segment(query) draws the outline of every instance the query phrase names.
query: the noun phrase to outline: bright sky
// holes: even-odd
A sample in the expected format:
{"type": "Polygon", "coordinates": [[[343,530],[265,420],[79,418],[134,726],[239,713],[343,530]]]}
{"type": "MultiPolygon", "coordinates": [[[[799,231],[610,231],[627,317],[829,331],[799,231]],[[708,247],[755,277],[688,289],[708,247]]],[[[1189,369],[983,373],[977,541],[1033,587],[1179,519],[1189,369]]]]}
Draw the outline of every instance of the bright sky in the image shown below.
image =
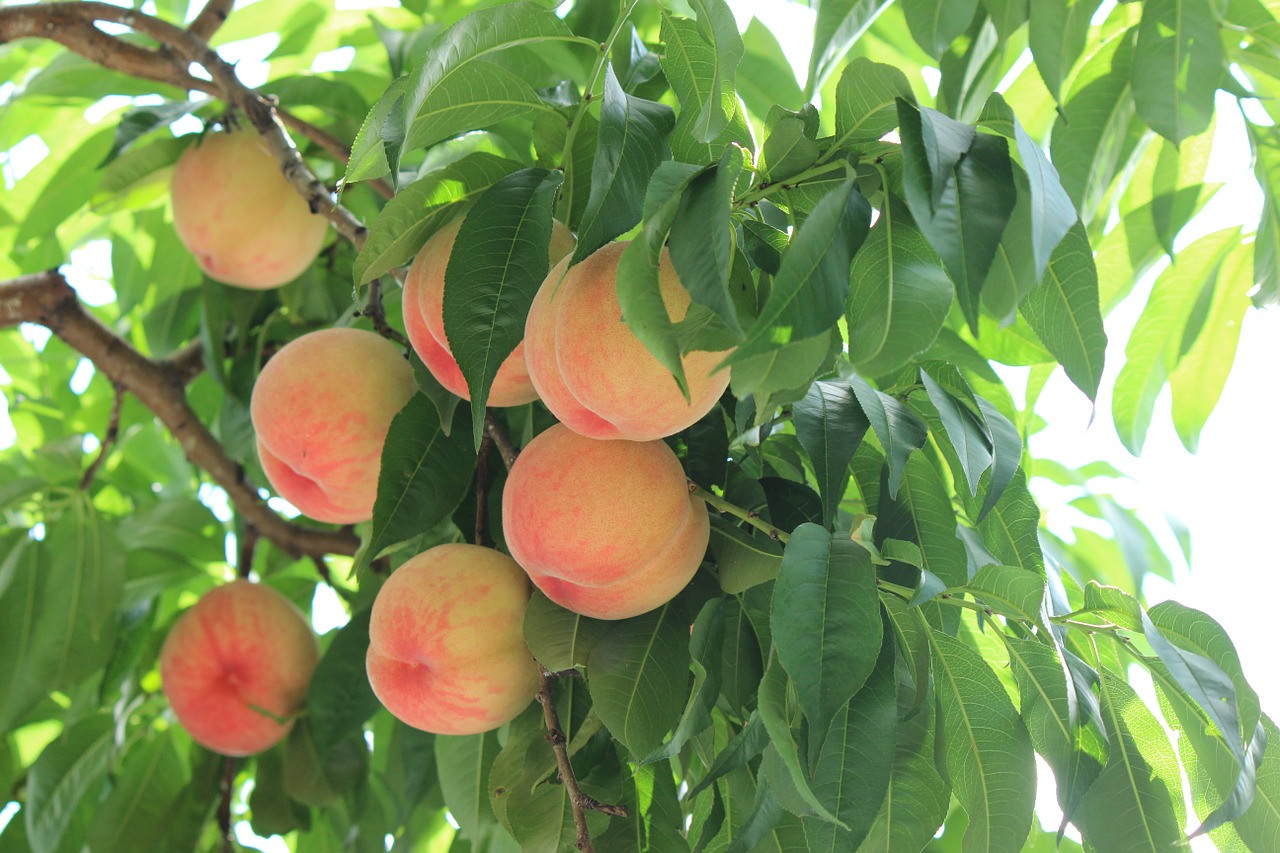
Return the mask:
{"type": "MultiPolygon", "coordinates": [[[[1170,597],[1205,611],[1222,623],[1235,641],[1247,675],[1268,711],[1280,713],[1280,668],[1274,667],[1274,619],[1280,565],[1271,525],[1280,523],[1280,441],[1276,439],[1280,415],[1280,310],[1250,311],[1244,322],[1236,364],[1222,397],[1203,434],[1197,456],[1184,451],[1171,425],[1168,391],[1160,398],[1142,457],[1134,458],[1120,445],[1110,418],[1110,388],[1123,361],[1123,344],[1145,301],[1149,280],[1108,318],[1107,372],[1096,411],[1059,370],[1044,392],[1038,410],[1049,425],[1031,440],[1033,454],[1075,466],[1103,458],[1132,476],[1134,482],[1112,487],[1120,500],[1137,509],[1163,542],[1177,570],[1176,584],[1149,578],[1144,591],[1152,604],[1170,597]],[[1191,531],[1194,570],[1186,570],[1163,520],[1166,514],[1179,518],[1191,531]]],[[[1239,114],[1230,98],[1221,96],[1215,146],[1206,181],[1226,184],[1190,230],[1198,235],[1236,224],[1256,228],[1261,200],[1250,170],[1250,153],[1239,114]]],[[[743,30],[755,15],[776,34],[801,80],[807,67],[813,20],[811,8],[783,0],[728,0],[743,30]]],[[[109,269],[106,252],[90,249],[71,270],[84,294],[96,303],[113,297],[100,280],[109,269]]],[[[275,44],[270,37],[223,51],[227,57],[242,60],[238,68],[247,83],[258,84],[266,79],[261,60],[275,44]]],[[[1038,808],[1043,823],[1056,828],[1051,778],[1043,767],[1038,808]]],[[[1062,492],[1038,487],[1037,493],[1055,530],[1070,512],[1054,506],[1062,492]]],[[[337,52],[317,59],[316,71],[345,67],[350,55],[337,52]]],[[[0,448],[12,442],[12,428],[0,396],[0,448]]],[[[1026,370],[1010,369],[1004,374],[1017,395],[1026,370]]],[[[270,850],[285,849],[281,842],[267,844],[246,833],[240,840],[270,850]]],[[[378,0],[347,0],[340,7],[386,5],[378,0]]],[[[1192,849],[1211,849],[1202,838],[1192,849]]],[[[0,811],[2,826],[12,809],[0,811]]]]}

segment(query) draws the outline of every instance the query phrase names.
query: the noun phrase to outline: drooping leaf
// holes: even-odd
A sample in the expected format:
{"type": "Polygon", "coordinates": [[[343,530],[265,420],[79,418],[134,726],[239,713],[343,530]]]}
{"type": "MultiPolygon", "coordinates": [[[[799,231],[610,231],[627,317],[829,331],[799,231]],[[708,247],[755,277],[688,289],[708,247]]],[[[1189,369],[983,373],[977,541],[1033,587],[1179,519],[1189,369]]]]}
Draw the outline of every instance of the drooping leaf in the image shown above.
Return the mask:
{"type": "Polygon", "coordinates": [[[627,94],[621,87],[610,65],[606,65],[598,138],[599,143],[592,170],[591,191],[583,215],[572,263],[578,262],[640,221],[645,190],[654,171],[666,155],[668,136],[674,127],[675,119],[670,107],[627,94]]]}
{"type": "Polygon", "coordinates": [[[585,669],[592,647],[609,630],[609,623],[580,615],[557,605],[539,591],[534,591],[525,614],[524,635],[527,643],[536,660],[546,669],[552,672],[560,672],[572,669],[585,669]]]}
{"type": "Polygon", "coordinates": [[[913,451],[922,448],[928,436],[928,426],[913,412],[895,398],[875,389],[861,377],[851,371],[843,374],[853,391],[885,453],[888,464],[888,483],[890,497],[896,495],[906,464],[913,451]]]}
{"type": "Polygon", "coordinates": [[[369,643],[369,622],[370,610],[366,609],[354,614],[349,622],[337,631],[313,674],[307,693],[307,711],[316,752],[323,757],[341,740],[360,731],[363,723],[377,711],[380,705],[370,686],[366,674],[366,656],[369,643]]]}
{"type": "Polygon", "coordinates": [[[977,8],[977,0],[903,0],[903,10],[912,35],[917,43],[931,56],[938,57],[945,53],[952,41],[967,29],[977,8]]]}
{"type": "Polygon", "coordinates": [[[131,749],[127,755],[115,786],[106,799],[96,808],[87,836],[88,847],[96,853],[123,853],[144,849],[159,842],[167,828],[170,808],[182,789],[186,775],[184,764],[174,743],[175,737],[172,731],[160,731],[131,749]]]}
{"type": "Polygon", "coordinates": [[[54,853],[59,850],[64,836],[75,822],[74,817],[83,799],[105,776],[113,747],[113,722],[108,714],[96,714],[81,720],[44,748],[28,772],[26,784],[26,803],[22,810],[32,853],[54,853]]]}
{"type": "Polygon", "coordinates": [[[1069,0],[1061,3],[1043,4],[1029,3],[1029,45],[1039,73],[1050,95],[1061,103],[1061,90],[1070,70],[1085,49],[1092,15],[1100,4],[1100,0],[1069,0]]]}
{"type": "Polygon", "coordinates": [[[943,758],[957,797],[969,818],[965,838],[965,849],[1019,852],[1029,831],[1035,796],[1035,769],[1032,746],[1026,728],[999,681],[986,662],[968,645],[936,630],[931,635],[936,687],[942,725],[943,758]]]}
{"type": "Polygon", "coordinates": [[[671,739],[660,748],[645,758],[642,764],[671,759],[679,753],[690,739],[703,731],[713,723],[710,714],[720,693],[720,662],[725,636],[725,609],[721,600],[717,598],[706,602],[692,625],[689,643],[693,683],[688,702],[671,739]]]}
{"type": "Polygon", "coordinates": [[[802,708],[811,725],[811,737],[829,730],[831,721],[872,672],[883,637],[874,569],[868,550],[851,540],[836,537],[817,525],[803,524],[794,531],[784,553],[781,570],[774,589],[771,627],[780,662],[795,682],[802,708]],[[820,618],[825,630],[814,633],[808,625],[820,618]]]}
{"type": "Polygon", "coordinates": [[[753,18],[742,35],[745,61],[739,65],[736,83],[736,89],[749,110],[758,117],[766,115],[775,105],[791,110],[798,110],[804,105],[805,99],[784,51],[774,34],[757,18],[753,18]]]}
{"type": "Polygon", "coordinates": [[[889,0],[834,0],[819,4],[814,27],[813,48],[810,55],[808,76],[804,90],[807,96],[819,91],[851,45],[865,32],[889,4],[889,0]]]}
{"type": "Polygon", "coordinates": [[[793,405],[793,416],[796,426],[796,435],[813,464],[823,505],[823,523],[830,526],[847,484],[849,464],[870,424],[847,382],[821,381],[813,384],[804,398],[793,405]]]}
{"type": "Polygon", "coordinates": [[[446,268],[443,301],[443,324],[449,347],[467,383],[473,416],[473,440],[478,449],[482,438],[489,391],[501,365],[524,338],[525,318],[550,266],[549,251],[553,227],[552,210],[555,194],[562,181],[562,173],[533,168],[520,170],[498,180],[478,197],[459,228],[454,245],[462,249],[451,254],[446,268]]]}
{"type": "MultiPolygon", "coordinates": [[[[743,55],[744,47],[732,12],[724,0],[692,0],[690,5],[696,10],[698,31],[710,48],[714,59],[709,86],[711,93],[733,92],[736,72],[743,55]]],[[[731,111],[724,110],[724,98],[708,98],[700,108],[693,127],[694,137],[701,142],[712,142],[722,133],[731,117],[731,111]]]]}
{"type": "Polygon", "coordinates": [[[1144,4],[1131,75],[1134,97],[1139,114],[1152,128],[1175,144],[1207,127],[1214,111],[1214,95],[1224,71],[1224,54],[1213,7],[1209,0],[1155,0],[1144,4]]]}
{"type": "MultiPolygon", "coordinates": [[[[933,377],[926,366],[919,373],[929,399],[937,410],[947,437],[957,456],[972,495],[976,495],[980,478],[993,463],[991,438],[983,421],[970,406],[969,395],[961,393],[960,400],[933,377]]],[[[947,375],[950,371],[934,368],[942,375],[947,375]]]]}
{"type": "Polygon", "coordinates": [[[478,841],[495,821],[487,789],[490,768],[499,752],[498,740],[494,731],[473,735],[437,735],[434,739],[434,753],[445,804],[466,837],[478,841]]]}
{"type": "Polygon", "coordinates": [[[738,314],[729,291],[729,281],[735,246],[735,235],[730,216],[735,187],[743,168],[744,159],[742,149],[730,145],[716,166],[693,178],[685,189],[671,227],[669,243],[671,258],[681,281],[694,303],[707,307],[736,332],[740,330],[738,314]]]}
{"type": "Polygon", "coordinates": [[[738,594],[749,588],[775,579],[780,569],[782,557],[781,545],[765,537],[753,536],[718,517],[711,518],[710,549],[719,571],[719,581],[722,591],[731,594],[738,594]]]}
{"type": "Polygon", "coordinates": [[[979,524],[979,528],[987,548],[1004,565],[1019,567],[1038,576],[1043,576],[1045,563],[1039,542],[1040,509],[1028,489],[1026,473],[1019,470],[1014,476],[1005,492],[979,524]]]}
{"type": "Polygon", "coordinates": [[[415,394],[392,421],[383,447],[377,497],[374,507],[372,534],[357,560],[356,567],[363,567],[392,545],[424,532],[450,516],[467,493],[475,461],[475,449],[463,426],[470,415],[469,407],[461,406],[454,412],[452,429],[446,435],[435,405],[422,394],[415,394]]]}

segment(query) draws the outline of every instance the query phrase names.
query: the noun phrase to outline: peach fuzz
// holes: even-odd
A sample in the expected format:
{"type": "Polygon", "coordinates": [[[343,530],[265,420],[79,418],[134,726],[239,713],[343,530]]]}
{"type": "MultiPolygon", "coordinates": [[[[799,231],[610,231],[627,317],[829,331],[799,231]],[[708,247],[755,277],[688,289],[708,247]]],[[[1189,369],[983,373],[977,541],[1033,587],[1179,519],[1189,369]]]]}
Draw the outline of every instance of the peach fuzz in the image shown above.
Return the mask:
{"type": "MultiPolygon", "coordinates": [[[[464,399],[470,399],[467,383],[453,355],[445,334],[443,315],[443,300],[446,270],[462,220],[460,216],[431,236],[415,258],[406,277],[403,295],[405,327],[414,349],[436,379],[452,393],[464,399]]],[[[516,406],[533,401],[537,396],[527,370],[522,342],[502,363],[491,387],[488,405],[496,407],[516,406]]],[[[554,264],[572,251],[576,241],[569,229],[557,221],[553,226],[548,263],[554,264]]]]}
{"type": "Polygon", "coordinates": [[[256,130],[242,129],[233,132],[210,133],[184,151],[173,171],[171,191],[175,229],[184,245],[193,253],[201,269],[216,281],[251,289],[266,289],[280,286],[299,276],[312,263],[322,246],[329,225],[325,217],[312,213],[307,203],[285,177],[278,162],[256,130]]]}
{"type": "Polygon", "coordinates": [[[288,343],[266,364],[252,390],[250,409],[261,464],[274,490],[313,520],[332,523],[355,523],[371,518],[376,495],[381,453],[391,421],[416,390],[411,368],[396,345],[371,332],[346,327],[310,332],[288,343]]]}
{"type": "Polygon", "coordinates": [[[703,557],[710,536],[706,504],[689,494],[686,477],[674,453],[662,442],[603,441],[584,437],[559,424],[534,438],[519,455],[510,472],[503,491],[503,528],[508,549],[534,582],[551,600],[577,613],[598,619],[621,619],[645,613],[671,600],[691,580],[703,557]]]}
{"type": "MultiPolygon", "coordinates": [[[[714,371],[728,353],[690,352],[682,358],[691,397],[687,402],[669,371],[654,357],[624,323],[616,291],[616,271],[626,243],[610,243],[565,272],[566,259],[552,269],[534,301],[525,326],[525,352],[528,369],[539,397],[557,418],[574,431],[590,438],[644,440],[662,438],[686,428],[704,416],[721,396],[729,383],[729,370],[714,371]]],[[[683,320],[691,301],[664,247],[659,264],[660,291],[672,322],[683,320]]]]}
{"type": "Polygon", "coordinates": [[[228,756],[244,756],[263,751],[281,740],[291,729],[294,717],[302,708],[311,676],[320,658],[317,642],[305,617],[288,599],[272,588],[242,579],[212,589],[176,620],[159,653],[162,688],[179,722],[199,744],[228,756]]]}
{"type": "Polygon", "coordinates": [[[390,576],[376,596],[371,615],[367,673],[373,692],[394,717],[418,729],[439,734],[462,735],[488,731],[516,717],[533,699],[540,683],[537,666],[523,639],[523,622],[529,596],[528,579],[515,562],[500,552],[470,544],[447,544],[434,547],[409,559],[390,576]]]}

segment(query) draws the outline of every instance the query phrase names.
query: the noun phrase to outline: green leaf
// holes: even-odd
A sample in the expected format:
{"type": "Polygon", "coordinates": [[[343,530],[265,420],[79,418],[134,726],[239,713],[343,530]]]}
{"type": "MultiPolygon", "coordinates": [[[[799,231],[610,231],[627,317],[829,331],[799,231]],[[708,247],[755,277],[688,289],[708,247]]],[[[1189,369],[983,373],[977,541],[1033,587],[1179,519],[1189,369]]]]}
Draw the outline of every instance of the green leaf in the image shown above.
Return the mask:
{"type": "Polygon", "coordinates": [[[84,797],[105,779],[114,743],[112,718],[105,714],[95,714],[84,719],[69,728],[43,750],[29,770],[26,782],[26,802],[23,811],[32,853],[56,853],[84,797]]]}
{"type": "Polygon", "coordinates": [[[885,394],[875,389],[857,374],[850,371],[841,375],[849,384],[883,449],[888,463],[888,483],[890,497],[896,495],[907,463],[912,452],[923,447],[928,437],[928,427],[917,415],[891,395],[885,394]]]}
{"type": "Polygon", "coordinates": [[[90,209],[99,214],[106,215],[120,210],[137,209],[148,205],[168,192],[171,167],[189,146],[189,137],[163,137],[144,146],[132,148],[115,159],[105,168],[89,202],[90,209]]]}
{"type": "Polygon", "coordinates": [[[882,644],[875,668],[864,685],[836,715],[824,740],[813,774],[814,791],[846,825],[848,829],[807,818],[804,823],[811,850],[836,852],[856,850],[872,828],[888,791],[895,757],[895,730],[897,726],[897,712],[894,644],[886,623],[886,641],[882,644]]]}
{"type": "Polygon", "coordinates": [[[960,304],[970,327],[976,329],[981,292],[1017,198],[1007,143],[1002,137],[974,133],[974,129],[925,107],[918,111],[899,100],[898,107],[904,156],[906,199],[915,221],[934,247],[956,286],[960,304]]]}
{"type": "MultiPolygon", "coordinates": [[[[1232,824],[1250,850],[1263,850],[1270,849],[1280,842],[1280,750],[1274,750],[1264,754],[1256,779],[1257,793],[1250,809],[1232,824]]],[[[1280,744],[1280,733],[1267,715],[1262,715],[1261,722],[1269,744],[1280,744]]]]}
{"type": "Polygon", "coordinates": [[[905,206],[889,195],[866,243],[855,256],[850,276],[851,283],[848,302],[849,358],[860,372],[873,376],[886,375],[902,367],[932,345],[950,309],[954,288],[934,251],[916,226],[905,206]]]}
{"type": "Polygon", "coordinates": [[[456,215],[462,204],[475,198],[518,167],[517,163],[483,152],[469,155],[425,176],[404,188],[388,202],[371,224],[367,238],[353,265],[353,277],[357,286],[365,284],[411,260],[428,238],[456,215]]]}
{"type": "Polygon", "coordinates": [[[762,118],[776,105],[789,110],[798,110],[804,105],[805,99],[791,66],[775,35],[757,18],[753,17],[742,35],[745,62],[739,64],[736,82],[737,90],[750,112],[762,118]]]}
{"type": "Polygon", "coordinates": [[[688,621],[681,615],[681,604],[670,602],[658,609],[644,615],[616,622],[592,647],[588,664],[588,684],[595,710],[611,733],[637,757],[646,756],[659,746],[678,718],[685,703],[689,672],[688,621]]]}
{"type": "Polygon", "coordinates": [[[376,558],[389,547],[423,533],[450,516],[467,493],[475,463],[475,450],[461,426],[469,414],[467,407],[461,406],[455,411],[452,427],[446,435],[435,405],[425,395],[415,394],[391,422],[382,454],[377,498],[374,508],[372,532],[356,561],[357,570],[376,558]]]}
{"type": "MultiPolygon", "coordinates": [[[[700,108],[692,128],[694,136],[700,142],[712,142],[722,133],[731,117],[732,110],[724,110],[724,93],[733,93],[735,74],[743,55],[744,47],[732,12],[724,0],[691,0],[691,5],[697,13],[697,27],[699,33],[710,48],[713,59],[710,78],[706,80],[706,87],[710,93],[721,93],[721,98],[707,98],[700,108]]],[[[697,73],[705,79],[707,69],[699,69],[697,73]]]]}
{"type": "Polygon", "coordinates": [[[794,680],[804,712],[810,723],[811,744],[830,729],[831,721],[872,672],[883,637],[874,569],[869,552],[854,541],[837,537],[815,524],[802,524],[793,532],[785,550],[781,569],[775,585],[770,623],[779,661],[794,680]],[[824,628],[819,633],[811,630],[816,619],[824,628]]]}
{"type": "Polygon", "coordinates": [[[611,819],[608,831],[595,841],[596,849],[629,853],[684,853],[690,848],[681,831],[685,824],[673,775],[663,765],[637,767],[634,772],[624,773],[624,791],[622,802],[628,809],[628,817],[611,819]]]}
{"type": "Polygon", "coordinates": [[[306,705],[315,751],[323,758],[342,740],[360,732],[363,724],[381,707],[369,684],[366,674],[366,657],[369,644],[369,609],[354,614],[349,622],[337,631],[316,668],[308,685],[306,705]]]}
{"type": "Polygon", "coordinates": [[[829,0],[818,5],[813,34],[813,46],[810,56],[808,76],[804,90],[807,97],[819,92],[846,52],[864,34],[891,0],[829,0]]]}
{"type": "Polygon", "coordinates": [[[498,739],[494,731],[479,734],[462,736],[436,735],[434,739],[435,759],[445,803],[464,835],[478,842],[494,820],[487,789],[489,772],[499,751],[498,739]]]}
{"type": "Polygon", "coordinates": [[[776,542],[767,538],[751,535],[714,514],[711,519],[711,531],[709,547],[717,565],[720,586],[723,591],[732,595],[738,594],[749,588],[775,579],[780,569],[782,557],[782,547],[776,542]]]}
{"type": "Polygon", "coordinates": [[[1095,400],[1102,376],[1107,341],[1098,300],[1098,274],[1084,226],[1077,222],[1055,249],[1041,284],[1024,299],[1021,308],[1022,314],[1045,346],[1062,365],[1071,381],[1091,400],[1095,400]]]}
{"type": "Polygon", "coordinates": [[[1035,772],[1034,755],[1027,730],[1000,682],[985,661],[968,646],[942,632],[931,632],[936,687],[943,731],[943,759],[957,797],[969,818],[965,839],[965,849],[992,851],[1019,851],[1029,831],[1035,798],[1035,772]]]}
{"type": "Polygon", "coordinates": [[[784,783],[790,786],[808,813],[817,815],[822,822],[837,824],[842,823],[817,796],[811,788],[807,774],[802,763],[797,742],[792,730],[790,713],[788,707],[788,677],[777,658],[771,658],[759,686],[758,707],[760,719],[768,733],[770,747],[788,774],[784,783]]]}
{"type": "Polygon", "coordinates": [[[426,146],[465,130],[475,129],[504,117],[526,113],[529,107],[528,94],[538,103],[531,86],[517,76],[484,59],[496,51],[540,41],[568,38],[571,34],[564,22],[549,9],[529,0],[519,0],[501,6],[478,10],[464,17],[446,31],[433,43],[406,93],[407,130],[405,144],[410,149],[426,146]],[[476,90],[475,103],[467,104],[468,92],[476,90]],[[514,106],[503,101],[517,102],[520,106],[514,106]]]}
{"type": "Polygon", "coordinates": [[[803,111],[794,113],[776,107],[770,111],[766,123],[767,134],[760,158],[759,167],[772,183],[800,174],[812,166],[819,159],[820,149],[815,137],[818,130],[818,113],[811,105],[807,105],[803,111]]]}
{"type": "Polygon", "coordinates": [[[712,762],[705,776],[689,791],[688,798],[690,800],[728,774],[743,767],[761,753],[769,742],[769,734],[757,711],[752,713],[740,731],[735,734],[712,762]]]}
{"type": "Polygon", "coordinates": [[[848,482],[850,462],[870,424],[847,382],[821,381],[813,383],[803,399],[795,403],[792,410],[798,440],[813,464],[819,492],[823,501],[823,518],[825,526],[831,524],[848,482]]]}
{"type": "Polygon", "coordinates": [[[1017,472],[1011,481],[1009,487],[979,524],[984,543],[998,561],[1008,566],[1015,566],[1039,576],[1044,576],[1044,559],[1039,542],[1040,511],[1027,486],[1026,472],[1017,472]]]}
{"type": "Polygon", "coordinates": [[[1228,252],[1219,271],[1207,317],[1191,345],[1182,355],[1169,380],[1172,396],[1172,413],[1174,426],[1184,446],[1191,452],[1196,452],[1201,431],[1221,396],[1233,364],[1244,316],[1250,305],[1248,293],[1254,281],[1247,266],[1248,252],[1239,246],[1233,246],[1228,252]]]}
{"type": "MultiPolygon", "coordinates": [[[[546,735],[540,710],[532,709],[511,722],[504,747],[493,762],[487,776],[490,804],[495,814],[521,850],[530,853],[557,853],[571,844],[574,830],[567,794],[563,785],[542,784],[545,771],[552,763],[548,761],[546,735]]],[[[514,847],[495,827],[491,844],[508,849],[514,847]]],[[[476,838],[473,847],[482,847],[487,839],[476,838]]]]}
{"type": "Polygon", "coordinates": [[[692,178],[680,198],[674,220],[671,225],[669,244],[671,259],[681,281],[694,303],[707,307],[735,331],[740,332],[738,314],[729,290],[729,280],[735,246],[735,233],[730,217],[735,187],[743,170],[744,156],[741,148],[730,144],[717,165],[692,178]]]}
{"type": "Polygon", "coordinates": [[[586,667],[591,650],[596,643],[610,628],[610,623],[580,615],[557,605],[536,589],[526,610],[523,632],[527,645],[537,661],[548,671],[559,672],[586,667]]]}
{"type": "Polygon", "coordinates": [[[1192,323],[1192,316],[1205,288],[1215,285],[1224,256],[1239,240],[1238,228],[1228,228],[1204,236],[1178,254],[1177,262],[1166,269],[1154,283],[1150,297],[1130,336],[1125,348],[1126,362],[1116,379],[1112,402],[1112,414],[1117,433],[1128,450],[1136,456],[1141,452],[1157,398],[1184,350],[1184,337],[1192,323]]]}
{"type": "Polygon", "coordinates": [[[1032,239],[1031,246],[1034,259],[1036,280],[1043,278],[1053,252],[1078,219],[1075,209],[1061,182],[1060,176],[1041,146],[1030,137],[1015,116],[1014,123],[1016,146],[1029,182],[1029,209],[1032,239]]]}
{"type": "Polygon", "coordinates": [[[849,146],[856,147],[875,142],[898,126],[897,99],[914,102],[914,95],[906,76],[895,66],[874,62],[864,57],[856,57],[847,65],[842,73],[836,90],[835,137],[830,147],[835,150],[849,146]]]}
{"type": "Polygon", "coordinates": [[[638,223],[641,218],[646,188],[656,168],[666,158],[668,137],[675,125],[674,114],[670,107],[629,95],[623,91],[610,65],[606,65],[604,87],[598,134],[599,143],[592,170],[591,190],[579,231],[579,239],[570,264],[575,264],[638,223]]]}
{"type": "Polygon", "coordinates": [[[1101,0],[1066,0],[1062,2],[1030,4],[1029,44],[1040,75],[1053,99],[1061,102],[1062,86],[1072,68],[1086,47],[1092,17],[1101,0]]]}
{"type": "Polygon", "coordinates": [[[1042,631],[1047,631],[1047,627],[1041,623],[1041,606],[1045,596],[1045,580],[1041,575],[1019,568],[992,564],[980,568],[963,588],[992,608],[996,612],[1022,621],[1038,625],[1042,631]]]}
{"type": "Polygon", "coordinates": [[[720,693],[720,662],[725,639],[725,608],[720,598],[713,598],[705,604],[692,624],[689,644],[693,679],[692,689],[686,707],[670,741],[644,759],[641,764],[669,760],[678,755],[689,740],[712,725],[711,712],[720,693]]]}
{"type": "Polygon", "coordinates": [[[616,276],[616,288],[624,322],[660,363],[670,371],[682,393],[687,397],[688,390],[678,337],[662,296],[660,282],[662,253],[664,244],[678,213],[683,191],[698,173],[697,167],[667,161],[654,174],[645,201],[648,215],[640,234],[627,245],[620,256],[616,276]]]}
{"type": "Polygon", "coordinates": [[[951,42],[965,31],[973,18],[978,5],[977,0],[902,0],[903,11],[912,35],[917,43],[930,55],[936,58],[945,53],[951,42]]]}
{"type": "Polygon", "coordinates": [[[976,398],[980,414],[992,439],[993,462],[983,505],[976,520],[980,523],[997,503],[1012,481],[1020,465],[1023,446],[1023,439],[1015,426],[990,402],[981,396],[976,398]]]}
{"type": "Polygon", "coordinates": [[[836,324],[843,312],[849,288],[849,270],[854,254],[865,239],[870,226],[870,206],[851,180],[826,195],[797,231],[782,259],[781,265],[759,317],[729,361],[735,363],[794,341],[816,336],[836,324]]]}
{"type": "Polygon", "coordinates": [[[96,853],[122,853],[150,849],[162,838],[167,828],[170,808],[186,780],[186,769],[174,743],[174,735],[171,730],[154,733],[144,743],[134,746],[127,754],[115,785],[105,801],[96,806],[87,837],[88,848],[96,853]]]}
{"type": "Polygon", "coordinates": [[[1002,40],[1008,40],[1029,18],[1029,0],[983,0],[983,5],[990,16],[999,35],[1002,40]]]}
{"type": "Polygon", "coordinates": [[[1155,131],[1176,144],[1208,127],[1214,111],[1214,97],[1224,72],[1224,56],[1214,9],[1209,0],[1152,0],[1143,6],[1132,70],[1133,93],[1139,114],[1155,131]]]}
{"type": "Polygon", "coordinates": [[[531,304],[548,271],[555,194],[563,179],[562,173],[533,168],[520,170],[500,179],[480,195],[463,221],[453,245],[462,249],[451,254],[446,268],[443,301],[443,324],[449,346],[467,383],[473,418],[473,438],[477,450],[481,442],[490,388],[503,362],[523,340],[525,323],[531,304]]]}
{"type": "Polygon", "coordinates": [[[6,648],[6,654],[0,656],[0,730],[7,731],[41,699],[57,687],[57,673],[41,663],[42,650],[36,646],[36,625],[41,623],[38,615],[43,612],[49,573],[49,552],[44,543],[22,536],[0,561],[0,647],[6,648]]]}
{"type": "MultiPolygon", "coordinates": [[[[957,456],[972,495],[976,495],[979,479],[991,465],[993,460],[991,442],[985,424],[975,411],[969,407],[968,400],[957,399],[932,376],[928,368],[922,368],[919,374],[929,399],[937,410],[948,439],[957,456]]],[[[951,371],[939,368],[934,368],[942,377],[951,371]]]]}
{"type": "Polygon", "coordinates": [[[1100,691],[1109,744],[1108,759],[1097,779],[1084,795],[1076,821],[1091,846],[1103,853],[1144,850],[1157,851],[1167,850],[1182,843],[1181,821],[1174,798],[1181,804],[1181,790],[1176,759],[1167,737],[1156,719],[1122,678],[1104,668],[1100,672],[1100,691]]]}
{"type": "Polygon", "coordinates": [[[1262,213],[1255,238],[1253,279],[1259,286],[1252,300],[1260,307],[1270,304],[1280,303],[1280,203],[1277,199],[1277,190],[1280,186],[1280,132],[1248,124],[1247,128],[1254,155],[1254,173],[1263,192],[1262,213]]]}
{"type": "Polygon", "coordinates": [[[343,180],[344,184],[381,177],[392,170],[385,147],[384,130],[389,118],[394,116],[403,124],[404,99],[411,82],[408,77],[401,77],[392,81],[384,91],[369,112],[358,132],[352,145],[352,151],[343,180]]]}

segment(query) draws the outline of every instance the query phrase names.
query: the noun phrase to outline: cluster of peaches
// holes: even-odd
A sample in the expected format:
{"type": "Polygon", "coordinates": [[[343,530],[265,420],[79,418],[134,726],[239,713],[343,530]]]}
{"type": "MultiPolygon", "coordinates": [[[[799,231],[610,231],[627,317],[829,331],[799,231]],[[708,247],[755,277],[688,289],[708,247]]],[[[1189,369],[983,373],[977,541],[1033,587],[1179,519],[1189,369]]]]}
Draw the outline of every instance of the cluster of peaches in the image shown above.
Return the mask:
{"type": "MultiPolygon", "coordinates": [[[[728,385],[728,370],[714,371],[726,353],[689,353],[684,360],[690,399],[622,321],[614,280],[624,244],[611,243],[569,269],[574,237],[556,222],[547,254],[551,269],[529,312],[524,339],[498,370],[488,403],[513,407],[539,399],[561,421],[529,442],[512,467],[502,494],[504,540],[511,555],[470,544],[439,545],[407,560],[384,583],[372,608],[367,673],[374,692],[391,713],[408,724],[438,734],[486,732],[517,716],[535,696],[540,675],[521,629],[532,583],[560,606],[595,619],[621,619],[645,613],[669,601],[691,580],[705,552],[709,533],[706,505],[690,495],[682,466],[662,439],[689,426],[709,411],[728,385]]],[[[354,524],[372,517],[382,450],[391,420],[416,390],[411,368],[395,344],[369,331],[335,328],[308,333],[284,346],[264,367],[253,390],[251,409],[261,465],[276,492],[314,520],[354,524]]],[[[303,614],[282,596],[262,585],[239,580],[210,591],[175,622],[161,653],[162,684],[178,718],[198,742],[228,755],[262,751],[283,737],[301,707],[319,652],[303,614]]],[[[316,257],[327,226],[292,190],[256,133],[212,134],[185,153],[174,171],[173,202],[176,230],[210,277],[243,287],[274,288],[296,277],[316,257]],[[245,226],[245,208],[271,211],[271,233],[245,226]]],[[[461,224],[460,217],[428,239],[409,270],[403,294],[405,324],[412,346],[440,383],[464,399],[469,393],[443,330],[445,269],[461,224]]],[[[670,315],[679,321],[691,302],[664,250],[660,268],[661,294],[670,315]]]]}

